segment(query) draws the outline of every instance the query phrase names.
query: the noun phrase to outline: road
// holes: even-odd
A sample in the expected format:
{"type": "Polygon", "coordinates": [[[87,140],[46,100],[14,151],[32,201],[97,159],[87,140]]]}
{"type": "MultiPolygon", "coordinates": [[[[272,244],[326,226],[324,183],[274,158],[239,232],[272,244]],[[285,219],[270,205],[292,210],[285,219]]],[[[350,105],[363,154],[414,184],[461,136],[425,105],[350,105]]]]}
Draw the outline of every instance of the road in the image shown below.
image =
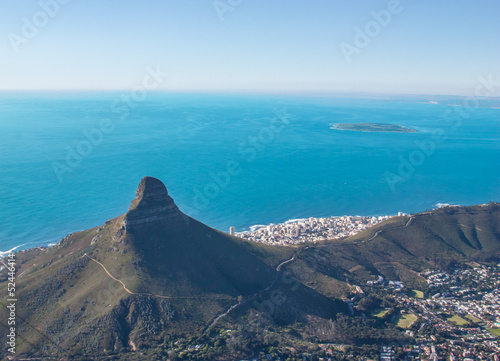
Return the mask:
{"type": "Polygon", "coordinates": [[[128,293],[132,295],[140,295],[151,296],[159,298],[168,299],[224,299],[228,299],[226,298],[211,297],[191,296],[167,296],[150,293],[138,293],[130,291],[123,282],[112,275],[102,263],[92,258],[85,253],[82,257],[86,257],[92,261],[100,265],[110,278],[117,282],[121,284],[124,290],[128,293]]]}
{"type": "MultiPolygon", "coordinates": [[[[82,257],[86,257],[101,266],[110,278],[121,284],[124,290],[131,295],[146,295],[166,299],[214,299],[214,298],[173,296],[166,296],[149,293],[137,293],[130,291],[122,281],[112,275],[102,263],[92,258],[85,253],[82,257]]],[[[226,311],[215,318],[208,327],[207,330],[211,329],[217,322],[238,307],[258,297],[258,293],[256,293],[252,296],[242,300],[228,308],[226,311]]],[[[275,267],[276,274],[271,284],[267,287],[262,290],[267,291],[274,286],[279,278],[279,275],[283,266],[295,260],[297,249],[293,254],[291,258],[282,262],[275,267]]],[[[404,228],[410,225],[414,217],[412,215],[404,226],[392,228],[390,230],[404,228]]],[[[370,241],[385,230],[379,230],[371,237],[366,241],[370,241]]],[[[309,245],[302,249],[309,249],[309,245]]]]}
{"type": "MultiPolygon", "coordinates": [[[[257,298],[258,294],[259,293],[255,293],[254,295],[246,299],[243,299],[236,304],[232,305],[230,308],[220,315],[215,318],[207,329],[208,330],[212,328],[219,320],[227,315],[236,308],[257,298]]],[[[281,271],[281,267],[288,263],[293,261],[295,259],[295,255],[297,251],[295,251],[290,259],[284,261],[275,267],[276,272],[275,276],[271,284],[267,287],[262,290],[267,291],[273,287],[277,281],[279,277],[281,271]]]]}
{"type": "MultiPolygon", "coordinates": [[[[117,282],[121,285],[125,292],[132,295],[143,295],[156,297],[166,299],[224,299],[222,298],[207,297],[185,296],[167,296],[150,293],[139,293],[130,291],[126,286],[124,282],[117,278],[113,276],[103,264],[97,260],[84,253],[82,257],[86,257],[100,266],[106,273],[110,278],[117,282]]],[[[219,320],[227,315],[239,306],[252,300],[257,297],[257,293],[250,298],[244,299],[233,305],[222,314],[218,316],[213,320],[208,329],[212,328],[219,320]]],[[[263,289],[266,291],[274,286],[276,282],[281,271],[281,267],[295,259],[295,252],[291,258],[280,263],[275,269],[277,273],[271,285],[263,289]]]]}
{"type": "Polygon", "coordinates": [[[294,254],[291,259],[285,261],[281,263],[276,267],[276,271],[278,272],[280,271],[282,266],[288,263],[293,261],[295,258],[295,254],[294,254]]]}
{"type": "Polygon", "coordinates": [[[408,220],[404,226],[401,226],[388,229],[380,230],[375,233],[372,237],[367,240],[368,241],[370,241],[380,234],[381,232],[389,230],[400,229],[405,228],[410,225],[411,221],[415,218],[414,216],[410,216],[409,220],[408,220]]]}

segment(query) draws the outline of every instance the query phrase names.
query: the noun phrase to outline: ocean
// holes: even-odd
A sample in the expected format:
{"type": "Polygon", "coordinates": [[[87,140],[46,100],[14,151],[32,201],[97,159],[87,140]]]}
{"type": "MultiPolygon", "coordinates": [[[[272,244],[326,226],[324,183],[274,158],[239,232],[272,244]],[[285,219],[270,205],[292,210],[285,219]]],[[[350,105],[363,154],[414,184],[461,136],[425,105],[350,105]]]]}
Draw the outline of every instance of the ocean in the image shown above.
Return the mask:
{"type": "Polygon", "coordinates": [[[231,225],[241,232],[253,225],[284,222],[290,219],[344,215],[384,215],[419,212],[444,204],[472,205],[500,200],[500,109],[481,99],[472,106],[463,106],[462,99],[455,97],[433,97],[290,95],[169,93],[132,94],[128,92],[2,92],[0,96],[0,202],[0,252],[14,247],[27,248],[55,243],[69,233],[100,225],[108,219],[126,213],[141,177],[152,176],[161,179],[181,210],[208,225],[227,232],[231,225]],[[417,129],[416,133],[362,132],[332,129],[330,124],[345,123],[389,123],[417,129]]]}

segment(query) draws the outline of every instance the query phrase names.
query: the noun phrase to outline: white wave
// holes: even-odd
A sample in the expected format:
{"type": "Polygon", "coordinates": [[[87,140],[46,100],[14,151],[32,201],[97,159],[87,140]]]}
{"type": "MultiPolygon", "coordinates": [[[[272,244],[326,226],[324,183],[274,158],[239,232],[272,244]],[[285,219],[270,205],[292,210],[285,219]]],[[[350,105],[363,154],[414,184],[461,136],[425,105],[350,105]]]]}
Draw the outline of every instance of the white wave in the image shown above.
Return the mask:
{"type": "MultiPolygon", "coordinates": [[[[288,225],[300,222],[308,221],[312,218],[316,221],[322,218],[330,219],[334,218],[336,219],[344,217],[360,218],[367,217],[379,217],[379,215],[344,215],[340,216],[336,216],[318,217],[296,218],[285,221],[281,223],[258,224],[250,226],[246,229],[237,232],[235,233],[253,232],[266,227],[271,226],[275,226],[288,225]]],[[[382,217],[392,217],[398,214],[394,215],[382,215],[382,217]]]]}
{"type": "Polygon", "coordinates": [[[300,218],[298,219],[293,219],[285,221],[284,224],[294,223],[297,222],[302,221],[307,219],[309,218],[300,218]]]}
{"type": "Polygon", "coordinates": [[[461,205],[446,203],[437,203],[433,206],[436,208],[451,207],[458,207],[461,205]]]}
{"type": "Polygon", "coordinates": [[[3,258],[18,248],[23,246],[27,244],[26,242],[26,244],[22,244],[12,248],[13,249],[11,249],[7,251],[0,251],[0,259],[3,258]]]}
{"type": "Polygon", "coordinates": [[[251,232],[253,232],[258,229],[265,227],[267,226],[265,225],[252,225],[254,226],[250,226],[249,228],[251,232]]]}

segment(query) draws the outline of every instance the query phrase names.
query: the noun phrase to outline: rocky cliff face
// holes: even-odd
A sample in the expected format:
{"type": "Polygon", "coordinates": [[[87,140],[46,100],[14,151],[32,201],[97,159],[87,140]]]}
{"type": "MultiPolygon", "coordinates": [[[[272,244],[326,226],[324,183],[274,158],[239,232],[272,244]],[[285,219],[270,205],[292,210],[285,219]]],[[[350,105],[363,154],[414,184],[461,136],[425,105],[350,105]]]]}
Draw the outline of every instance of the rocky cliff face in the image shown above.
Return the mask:
{"type": "Polygon", "coordinates": [[[184,228],[187,224],[189,218],[180,211],[170,196],[164,184],[158,179],[151,177],[144,177],[141,181],[136,192],[136,197],[133,201],[124,219],[124,224],[126,232],[135,233],[141,230],[154,226],[164,227],[174,231],[184,228]]]}

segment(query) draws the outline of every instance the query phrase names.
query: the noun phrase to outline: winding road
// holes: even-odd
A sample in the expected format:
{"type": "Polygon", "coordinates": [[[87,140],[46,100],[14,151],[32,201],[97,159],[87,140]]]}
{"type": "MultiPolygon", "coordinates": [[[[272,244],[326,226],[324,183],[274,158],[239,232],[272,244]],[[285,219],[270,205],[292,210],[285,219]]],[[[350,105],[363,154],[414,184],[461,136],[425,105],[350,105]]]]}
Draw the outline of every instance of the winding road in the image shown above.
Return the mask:
{"type": "MultiPolygon", "coordinates": [[[[258,297],[258,293],[255,293],[254,295],[246,299],[243,299],[236,304],[233,305],[227,310],[222,314],[216,317],[209,326],[207,330],[211,329],[220,319],[228,315],[232,311],[241,305],[242,305],[258,297]]],[[[269,286],[264,289],[264,291],[267,291],[273,287],[277,281],[279,277],[281,271],[281,267],[286,264],[293,261],[298,250],[293,253],[291,258],[282,262],[275,268],[276,272],[275,276],[272,282],[269,286]]]]}
{"type": "MultiPolygon", "coordinates": [[[[245,300],[243,300],[232,306],[222,314],[215,318],[207,329],[208,330],[212,328],[219,320],[227,315],[239,306],[248,302],[256,298],[258,294],[254,294],[253,296],[245,300]]],[[[272,283],[263,290],[267,291],[273,287],[277,281],[279,277],[281,270],[282,266],[295,260],[295,257],[298,250],[293,253],[291,258],[282,262],[276,266],[275,270],[277,271],[272,283]]],[[[373,240],[377,236],[382,232],[386,230],[400,229],[408,227],[411,223],[415,216],[411,216],[405,224],[405,225],[383,230],[378,231],[371,237],[365,242],[373,240]]],[[[303,250],[309,248],[309,245],[301,249],[303,250]]]]}
{"type": "MultiPolygon", "coordinates": [[[[166,299],[227,299],[225,298],[208,297],[184,296],[167,296],[150,293],[139,293],[130,291],[126,286],[124,282],[113,276],[103,264],[97,260],[91,257],[86,253],[82,257],[86,257],[100,266],[106,273],[109,277],[120,284],[124,290],[126,292],[131,295],[140,295],[151,296],[166,299]]],[[[215,318],[207,329],[212,328],[219,320],[227,315],[239,306],[252,300],[256,298],[258,294],[254,294],[253,296],[245,300],[240,301],[236,304],[233,305],[222,314],[215,318]]],[[[266,291],[273,287],[276,282],[281,271],[281,267],[295,259],[295,251],[291,258],[280,263],[276,268],[277,273],[271,285],[264,289],[266,291]]]]}
{"type": "Polygon", "coordinates": [[[375,233],[372,237],[367,240],[368,241],[370,241],[380,234],[381,232],[389,230],[400,229],[405,228],[410,225],[411,221],[415,218],[414,216],[410,216],[409,220],[408,220],[404,226],[402,226],[386,229],[380,230],[375,233]]]}
{"type": "MultiPolygon", "coordinates": [[[[82,257],[86,257],[100,266],[106,273],[109,277],[120,284],[126,292],[132,295],[143,295],[152,296],[165,299],[226,299],[224,298],[185,296],[166,296],[150,293],[138,293],[130,291],[122,281],[112,275],[103,264],[85,253],[82,257]]],[[[230,307],[223,313],[216,317],[206,329],[209,330],[221,319],[238,307],[258,297],[258,293],[255,293],[254,295],[246,299],[242,299],[230,307]]],[[[272,282],[268,287],[264,288],[264,291],[267,291],[275,285],[279,277],[279,275],[283,266],[295,260],[296,253],[300,250],[298,249],[293,254],[291,258],[282,262],[275,267],[276,274],[272,282]]],[[[409,226],[414,218],[414,216],[410,216],[405,225],[388,229],[390,230],[404,228],[409,226]]],[[[386,230],[379,230],[365,242],[370,241],[377,237],[379,234],[386,230]]],[[[309,248],[309,245],[301,249],[303,250],[309,248]]]]}
{"type": "Polygon", "coordinates": [[[295,258],[295,252],[291,259],[285,261],[281,263],[276,267],[276,271],[280,271],[282,266],[288,263],[293,261],[295,258]]]}
{"type": "Polygon", "coordinates": [[[151,296],[166,299],[228,299],[226,298],[209,297],[193,296],[166,296],[150,293],[138,293],[130,291],[123,282],[112,275],[102,263],[92,258],[85,253],[82,257],[86,257],[92,261],[100,265],[110,278],[117,282],[121,284],[124,290],[128,293],[132,295],[140,295],[151,296]]]}

